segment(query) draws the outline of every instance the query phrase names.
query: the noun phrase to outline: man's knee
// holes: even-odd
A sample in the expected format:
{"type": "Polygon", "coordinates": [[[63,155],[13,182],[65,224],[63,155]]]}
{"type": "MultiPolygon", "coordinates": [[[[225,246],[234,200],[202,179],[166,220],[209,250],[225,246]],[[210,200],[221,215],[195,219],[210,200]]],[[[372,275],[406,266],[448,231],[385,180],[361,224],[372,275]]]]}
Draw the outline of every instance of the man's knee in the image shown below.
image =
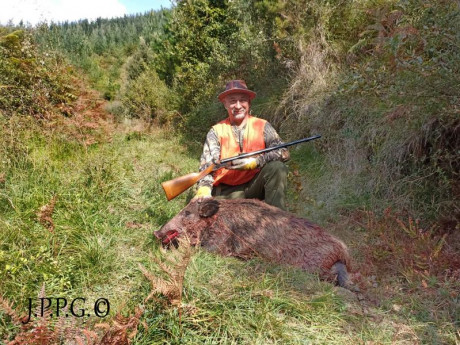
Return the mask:
{"type": "Polygon", "coordinates": [[[284,163],[280,161],[271,161],[266,164],[263,168],[261,172],[266,176],[270,178],[287,179],[288,169],[284,163]]]}

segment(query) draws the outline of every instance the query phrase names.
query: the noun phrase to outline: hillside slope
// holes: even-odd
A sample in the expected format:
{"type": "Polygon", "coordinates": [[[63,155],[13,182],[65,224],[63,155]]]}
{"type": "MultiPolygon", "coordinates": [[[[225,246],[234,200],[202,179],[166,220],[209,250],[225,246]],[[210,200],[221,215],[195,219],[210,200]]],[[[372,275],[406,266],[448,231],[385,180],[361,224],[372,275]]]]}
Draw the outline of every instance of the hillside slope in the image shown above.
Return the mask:
{"type": "MultiPolygon", "coordinates": [[[[363,292],[357,295],[318,280],[315,276],[291,268],[268,264],[256,259],[245,262],[228,258],[221,258],[199,250],[190,252],[191,261],[180,255],[160,250],[151,233],[178,212],[185,203],[186,195],[167,203],[159,182],[196,170],[198,162],[170,132],[150,127],[145,122],[132,120],[116,123],[101,107],[103,101],[92,91],[81,89],[75,103],[69,104],[68,117],[46,122],[35,122],[17,115],[2,121],[2,156],[9,162],[2,166],[0,204],[0,279],[1,307],[0,338],[13,344],[57,344],[75,339],[84,344],[126,344],[162,344],[231,343],[246,344],[282,343],[287,344],[322,343],[333,344],[354,343],[405,344],[430,343],[455,344],[457,338],[459,275],[458,251],[448,245],[448,237],[432,236],[415,221],[390,211],[382,221],[370,212],[359,212],[327,227],[348,243],[354,258],[355,271],[352,276],[363,292]],[[62,296],[70,301],[77,297],[85,298],[88,311],[99,297],[106,298],[111,305],[108,317],[55,317],[34,318],[27,326],[22,326],[20,315],[27,315],[28,298],[62,296]],[[156,289],[171,278],[158,266],[158,260],[165,262],[169,272],[183,272],[177,265],[186,266],[181,300],[173,304],[156,289]],[[154,299],[144,300],[154,291],[154,299]]],[[[293,171],[299,162],[294,158],[290,164],[293,171]]]]}
{"type": "MultiPolygon", "coordinates": [[[[386,36],[378,56],[374,37],[378,30],[363,34],[362,54],[349,55],[352,71],[328,69],[335,56],[327,42],[309,42],[292,81],[263,85],[264,68],[277,59],[276,55],[254,75],[248,74],[260,96],[253,109],[269,112],[285,136],[318,130],[324,137],[318,145],[293,148],[289,179],[289,207],[292,212],[314,219],[349,245],[354,262],[353,279],[363,292],[358,295],[318,280],[316,276],[287,267],[268,264],[257,259],[246,261],[224,258],[183,246],[183,252],[163,251],[151,233],[182,209],[189,194],[167,203],[159,183],[197,170],[198,154],[190,154],[194,142],[183,140],[220,115],[218,102],[200,101],[218,89],[214,80],[202,94],[188,93],[200,105],[187,114],[165,109],[165,128],[159,128],[150,118],[134,119],[108,113],[111,106],[79,76],[84,73],[67,64],[57,52],[37,49],[30,33],[0,28],[0,271],[0,339],[9,344],[54,344],[74,342],[85,344],[187,344],[206,343],[233,344],[344,344],[458,344],[459,340],[460,242],[455,212],[440,220],[429,214],[417,219],[426,210],[455,210],[455,168],[454,160],[458,98],[449,96],[458,77],[454,45],[435,61],[423,60],[438,36],[456,41],[448,26],[455,28],[456,15],[438,11],[431,26],[422,27],[433,1],[426,6],[405,8],[394,27],[393,34],[418,13],[423,20],[410,24],[419,32],[400,42],[395,61],[386,55],[398,35],[386,36]],[[21,315],[27,314],[28,298],[45,297],[84,298],[89,317],[72,316],[59,318],[48,314],[23,326],[21,315]],[[386,158],[396,159],[401,147],[423,156],[410,158],[402,155],[401,180],[382,181],[386,158]],[[423,63],[419,65],[405,56],[419,41],[420,35],[430,38],[421,54],[423,63]],[[95,300],[102,297],[111,303],[108,317],[98,317],[93,314],[95,300]],[[424,189],[429,178],[443,186],[427,205],[431,191],[424,189]],[[387,186],[409,180],[414,188],[399,194],[387,186]],[[436,67],[422,75],[422,71],[439,63],[453,72],[444,79],[436,67]],[[403,164],[425,167],[420,176],[403,164]],[[421,208],[405,196],[417,197],[422,191],[421,208]],[[181,124],[182,136],[166,124],[181,124]],[[418,92],[415,100],[400,92],[418,92]],[[291,88],[272,91],[286,82],[291,88]],[[406,125],[413,130],[405,142],[406,125]],[[389,141],[396,131],[400,142],[389,141]],[[441,79],[445,88],[434,88],[441,79]],[[436,93],[423,96],[426,89],[436,93]],[[319,84],[310,84],[316,75],[319,84]],[[425,148],[431,154],[423,158],[425,148]]],[[[271,2],[261,1],[255,9],[273,22],[261,31],[298,34],[295,24],[312,25],[299,8],[301,2],[284,2],[294,7],[273,8],[271,2]],[[279,22],[278,12],[284,13],[286,22],[279,22]]],[[[140,65],[133,59],[123,67],[134,83],[157,74],[146,43],[132,55],[144,59],[140,65]]],[[[323,24],[347,11],[310,2],[323,24]]],[[[212,11],[210,21],[225,18],[223,8],[209,6],[212,11]]],[[[258,64],[264,50],[256,50],[244,70],[250,71],[251,63],[258,64]]],[[[395,13],[391,7],[375,18],[387,22],[395,13]]],[[[163,80],[160,92],[171,90],[173,100],[176,90],[163,80]]],[[[364,24],[358,19],[353,27],[357,36],[364,24]]],[[[226,26],[208,27],[225,36],[226,26]]],[[[438,2],[447,10],[456,3],[438,2]]],[[[148,103],[146,115],[159,104],[148,103]]],[[[343,36],[339,26],[330,32],[343,36]]],[[[288,50],[279,60],[286,62],[288,50]]],[[[231,6],[244,4],[236,0],[231,6]]]]}

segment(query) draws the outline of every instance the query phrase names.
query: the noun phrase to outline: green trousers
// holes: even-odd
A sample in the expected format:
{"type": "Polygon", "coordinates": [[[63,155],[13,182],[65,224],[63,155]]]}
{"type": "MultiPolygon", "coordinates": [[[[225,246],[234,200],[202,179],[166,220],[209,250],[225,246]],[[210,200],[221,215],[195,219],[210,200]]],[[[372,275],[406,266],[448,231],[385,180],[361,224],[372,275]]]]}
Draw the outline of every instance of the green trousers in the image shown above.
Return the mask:
{"type": "Polygon", "coordinates": [[[254,198],[263,200],[268,204],[275,206],[286,211],[285,200],[285,193],[287,185],[287,178],[288,170],[284,163],[277,161],[272,161],[267,163],[255,177],[250,181],[244,184],[235,186],[221,184],[213,188],[212,195],[217,199],[221,199],[254,198]]]}

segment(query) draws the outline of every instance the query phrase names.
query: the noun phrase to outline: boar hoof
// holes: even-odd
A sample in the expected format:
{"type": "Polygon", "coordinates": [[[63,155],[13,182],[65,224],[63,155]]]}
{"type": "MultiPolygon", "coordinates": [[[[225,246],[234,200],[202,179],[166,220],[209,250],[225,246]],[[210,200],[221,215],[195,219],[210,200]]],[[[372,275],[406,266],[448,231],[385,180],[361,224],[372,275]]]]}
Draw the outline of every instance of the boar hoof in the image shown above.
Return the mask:
{"type": "Polygon", "coordinates": [[[332,266],[331,271],[333,274],[337,276],[337,284],[341,287],[347,287],[348,281],[349,281],[346,266],[340,261],[338,261],[332,266]]]}
{"type": "Polygon", "coordinates": [[[344,288],[356,293],[360,292],[360,291],[359,287],[353,284],[350,279],[349,279],[347,270],[345,264],[343,264],[340,260],[333,265],[331,269],[331,273],[337,276],[337,285],[344,288]]]}

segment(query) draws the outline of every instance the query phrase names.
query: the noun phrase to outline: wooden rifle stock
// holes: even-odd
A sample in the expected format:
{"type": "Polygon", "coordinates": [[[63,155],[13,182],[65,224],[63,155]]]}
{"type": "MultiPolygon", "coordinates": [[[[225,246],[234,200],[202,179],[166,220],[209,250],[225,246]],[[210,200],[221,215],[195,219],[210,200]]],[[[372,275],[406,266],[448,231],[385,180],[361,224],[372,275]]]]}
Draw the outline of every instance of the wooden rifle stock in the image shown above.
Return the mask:
{"type": "Polygon", "coordinates": [[[212,172],[215,167],[215,164],[211,164],[208,168],[200,172],[196,173],[192,173],[176,178],[172,180],[166,181],[161,184],[165,192],[166,196],[169,201],[176,197],[192,186],[202,178],[212,172]]]}
{"type": "Polygon", "coordinates": [[[192,173],[167,181],[166,181],[161,184],[165,192],[166,196],[169,201],[176,197],[192,186],[202,178],[210,173],[217,168],[223,167],[230,162],[235,160],[252,156],[271,151],[283,148],[305,142],[317,139],[321,137],[320,135],[316,135],[311,137],[301,139],[291,142],[260,150],[241,154],[237,156],[224,159],[220,161],[220,165],[212,164],[206,169],[200,172],[196,173],[192,173]]]}

